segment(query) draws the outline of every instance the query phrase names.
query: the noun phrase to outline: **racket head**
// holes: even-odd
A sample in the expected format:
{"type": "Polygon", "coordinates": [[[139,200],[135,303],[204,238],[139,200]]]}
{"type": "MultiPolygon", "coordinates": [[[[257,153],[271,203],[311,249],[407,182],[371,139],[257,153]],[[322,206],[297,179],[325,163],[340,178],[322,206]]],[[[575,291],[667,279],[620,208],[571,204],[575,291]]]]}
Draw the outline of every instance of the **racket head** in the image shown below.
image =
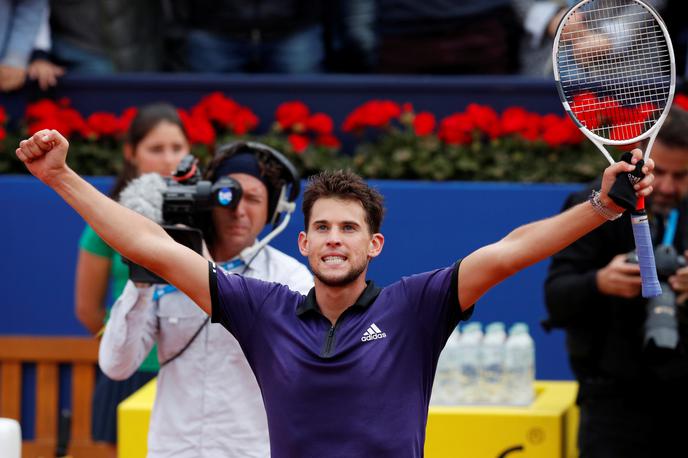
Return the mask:
{"type": "Polygon", "coordinates": [[[586,136],[605,145],[626,145],[635,143],[655,134],[668,114],[674,95],[676,76],[672,43],[664,22],[654,9],[640,0],[583,0],[575,5],[563,16],[554,39],[553,52],[553,68],[556,86],[565,111],[586,136]]]}

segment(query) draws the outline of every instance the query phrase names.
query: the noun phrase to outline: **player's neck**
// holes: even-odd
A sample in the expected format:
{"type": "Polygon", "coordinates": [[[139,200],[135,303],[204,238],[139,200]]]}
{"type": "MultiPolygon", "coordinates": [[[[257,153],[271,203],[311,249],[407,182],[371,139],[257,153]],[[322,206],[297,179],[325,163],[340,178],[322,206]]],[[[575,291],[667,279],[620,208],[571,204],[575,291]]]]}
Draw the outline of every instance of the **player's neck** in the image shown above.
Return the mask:
{"type": "Polygon", "coordinates": [[[364,272],[353,282],[343,286],[330,286],[323,283],[316,277],[314,280],[316,297],[317,302],[322,314],[334,325],[343,312],[349,307],[354,304],[366,288],[365,276],[364,272]]]}

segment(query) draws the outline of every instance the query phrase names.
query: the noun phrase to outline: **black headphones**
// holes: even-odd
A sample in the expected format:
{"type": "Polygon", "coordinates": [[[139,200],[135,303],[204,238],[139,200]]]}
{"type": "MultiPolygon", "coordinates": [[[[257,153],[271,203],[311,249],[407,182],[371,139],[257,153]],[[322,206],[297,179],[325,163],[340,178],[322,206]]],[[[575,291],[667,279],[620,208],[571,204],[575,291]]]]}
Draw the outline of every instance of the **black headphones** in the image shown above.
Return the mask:
{"type": "MultiPolygon", "coordinates": [[[[295,202],[300,192],[300,177],[294,165],[281,153],[275,149],[262,143],[249,141],[237,141],[219,146],[215,154],[223,156],[223,160],[241,153],[263,153],[267,155],[269,159],[277,163],[281,171],[280,178],[284,181],[284,185],[279,189],[274,189],[272,185],[268,187],[268,219],[266,224],[276,225],[280,221],[280,216],[284,213],[292,213],[295,209],[295,202]]],[[[210,178],[214,182],[217,178],[214,173],[210,178]]]]}

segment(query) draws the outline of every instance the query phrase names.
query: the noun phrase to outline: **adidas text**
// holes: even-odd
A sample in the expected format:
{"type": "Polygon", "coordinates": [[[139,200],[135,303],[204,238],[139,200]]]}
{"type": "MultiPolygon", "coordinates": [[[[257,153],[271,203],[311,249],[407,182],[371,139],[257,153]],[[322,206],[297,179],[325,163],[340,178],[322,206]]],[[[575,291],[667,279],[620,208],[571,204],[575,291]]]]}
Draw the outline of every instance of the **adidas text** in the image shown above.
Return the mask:
{"type": "Polygon", "coordinates": [[[387,337],[386,333],[381,331],[373,322],[361,338],[361,341],[365,342],[368,341],[380,339],[387,337]]]}

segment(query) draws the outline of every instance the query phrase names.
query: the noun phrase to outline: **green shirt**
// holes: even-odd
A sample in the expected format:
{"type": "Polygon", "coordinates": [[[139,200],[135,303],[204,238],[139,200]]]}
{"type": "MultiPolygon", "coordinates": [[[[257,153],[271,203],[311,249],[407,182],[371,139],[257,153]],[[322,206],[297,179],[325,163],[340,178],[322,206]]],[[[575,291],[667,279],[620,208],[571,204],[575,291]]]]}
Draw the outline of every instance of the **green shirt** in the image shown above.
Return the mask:
{"type": "MultiPolygon", "coordinates": [[[[120,254],[115,251],[102,240],[90,226],[86,226],[81,236],[79,243],[79,247],[85,251],[97,256],[108,258],[111,262],[110,274],[111,278],[111,283],[110,287],[111,295],[111,303],[114,303],[121,294],[129,278],[129,267],[123,262],[120,254]]],[[[150,353],[142,363],[139,370],[145,372],[157,372],[159,369],[159,364],[157,358],[157,348],[155,345],[150,353]]],[[[107,308],[105,322],[109,316],[109,307],[107,308]]]]}

